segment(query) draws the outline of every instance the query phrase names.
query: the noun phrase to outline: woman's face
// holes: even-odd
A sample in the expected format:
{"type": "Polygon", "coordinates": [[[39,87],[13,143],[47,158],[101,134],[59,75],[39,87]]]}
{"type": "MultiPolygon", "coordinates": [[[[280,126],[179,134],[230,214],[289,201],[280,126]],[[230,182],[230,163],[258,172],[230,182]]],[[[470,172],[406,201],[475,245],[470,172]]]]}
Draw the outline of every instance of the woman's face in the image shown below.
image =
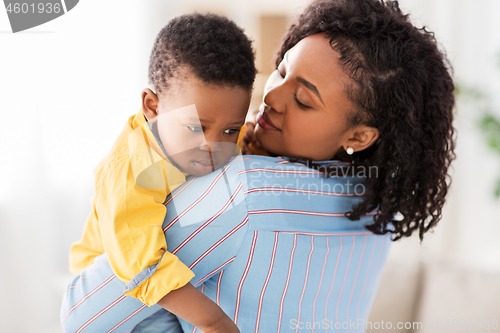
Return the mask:
{"type": "Polygon", "coordinates": [[[263,101],[257,119],[257,125],[255,129],[255,136],[264,149],[274,154],[292,157],[306,158],[316,160],[329,160],[344,149],[352,132],[347,115],[354,110],[353,104],[349,101],[345,92],[345,85],[352,79],[345,74],[339,60],[340,54],[333,50],[324,34],[316,34],[303,39],[286,53],[283,60],[267,81],[265,88],[263,101]]]}

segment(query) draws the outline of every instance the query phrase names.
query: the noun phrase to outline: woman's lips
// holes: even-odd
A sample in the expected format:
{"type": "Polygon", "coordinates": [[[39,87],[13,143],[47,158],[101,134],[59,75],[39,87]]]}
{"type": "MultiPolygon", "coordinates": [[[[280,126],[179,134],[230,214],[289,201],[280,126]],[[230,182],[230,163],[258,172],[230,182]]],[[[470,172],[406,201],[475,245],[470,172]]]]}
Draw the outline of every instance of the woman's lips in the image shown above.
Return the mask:
{"type": "Polygon", "coordinates": [[[262,112],[257,115],[257,119],[256,119],[258,124],[262,129],[267,130],[276,131],[280,131],[271,121],[268,117],[267,113],[266,112],[262,112]]]}

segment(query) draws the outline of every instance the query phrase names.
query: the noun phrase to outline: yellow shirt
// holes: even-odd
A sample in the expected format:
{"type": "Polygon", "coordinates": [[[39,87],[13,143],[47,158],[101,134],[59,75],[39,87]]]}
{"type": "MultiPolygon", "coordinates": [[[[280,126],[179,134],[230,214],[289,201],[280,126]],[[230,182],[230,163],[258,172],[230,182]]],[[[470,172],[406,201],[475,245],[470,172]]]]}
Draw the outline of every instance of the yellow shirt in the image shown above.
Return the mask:
{"type": "Polygon", "coordinates": [[[150,306],[156,303],[169,292],[187,284],[194,275],[176,256],[168,252],[162,226],[166,213],[165,201],[170,192],[185,182],[185,174],[172,165],[160,149],[149,127],[141,110],[137,115],[131,117],[115,143],[111,151],[94,171],[95,185],[95,195],[92,200],[93,210],[86,220],[82,239],[72,245],[70,252],[70,271],[78,275],[83,269],[91,265],[96,256],[106,253],[111,267],[119,279],[127,285],[138,274],[151,266],[158,265],[151,276],[125,294],[136,298],[150,306]]]}
{"type": "MultiPolygon", "coordinates": [[[[182,172],[172,165],[163,153],[149,127],[141,110],[138,114],[130,118],[108,155],[97,167],[94,172],[95,184],[95,195],[91,201],[93,208],[85,223],[82,239],[72,245],[70,252],[70,271],[74,274],[79,274],[85,268],[92,265],[94,258],[106,252],[111,268],[122,282],[129,284],[133,278],[150,266],[158,265],[153,274],[125,294],[136,298],[150,306],[156,303],[169,292],[187,284],[194,275],[176,256],[168,252],[162,226],[167,209],[163,204],[170,193],[186,181],[187,174],[182,172]]],[[[238,140],[239,144],[247,127],[243,125],[238,140]]],[[[237,147],[236,154],[241,151],[237,147]]]]}

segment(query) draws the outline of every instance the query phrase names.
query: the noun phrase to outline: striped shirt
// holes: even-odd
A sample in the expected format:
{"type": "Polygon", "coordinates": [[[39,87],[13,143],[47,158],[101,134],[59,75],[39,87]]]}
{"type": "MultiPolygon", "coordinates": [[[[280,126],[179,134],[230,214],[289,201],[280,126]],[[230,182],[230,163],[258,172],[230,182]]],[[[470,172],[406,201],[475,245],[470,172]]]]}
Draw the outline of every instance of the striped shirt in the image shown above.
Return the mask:
{"type": "MultiPolygon", "coordinates": [[[[242,332],[291,332],[300,330],[322,332],[363,332],[362,324],[353,329],[351,325],[367,319],[390,244],[389,236],[377,236],[365,229],[363,225],[372,223],[374,216],[367,216],[355,222],[349,220],[343,215],[355,204],[361,201],[361,194],[364,189],[364,179],[350,176],[325,178],[317,171],[284,159],[259,156],[240,156],[219,172],[188,183],[169,199],[164,229],[169,247],[196,275],[192,282],[219,305],[237,324],[242,332]]],[[[188,323],[182,322],[183,331],[191,332],[194,328],[188,323]]]]}
{"type": "MultiPolygon", "coordinates": [[[[163,226],[169,251],[179,257],[196,275],[191,282],[216,303],[233,319],[242,332],[364,332],[367,318],[390,246],[390,237],[375,235],[363,227],[373,222],[373,213],[356,221],[350,221],[343,215],[361,201],[364,188],[364,178],[353,175],[346,166],[337,176],[326,178],[318,171],[285,159],[260,156],[239,156],[226,166],[204,177],[190,179],[167,198],[167,214],[163,226]]],[[[86,328],[90,332],[127,332],[143,319],[160,310],[158,306],[146,307],[136,299],[123,296],[123,283],[113,277],[103,254],[69,286],[61,314],[63,325],[67,331],[83,332],[86,328]]],[[[183,332],[201,332],[190,324],[181,320],[183,332]]],[[[325,164],[343,164],[327,160],[325,164]]]]}

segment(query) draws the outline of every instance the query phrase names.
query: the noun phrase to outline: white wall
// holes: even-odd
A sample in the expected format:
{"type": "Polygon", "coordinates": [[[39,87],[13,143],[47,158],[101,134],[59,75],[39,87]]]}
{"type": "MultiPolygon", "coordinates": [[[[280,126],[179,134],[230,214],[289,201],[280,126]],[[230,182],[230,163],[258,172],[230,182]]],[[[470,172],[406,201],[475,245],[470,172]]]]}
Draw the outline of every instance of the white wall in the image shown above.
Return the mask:
{"type": "MultiPolygon", "coordinates": [[[[455,126],[458,132],[457,147],[457,159],[453,165],[453,182],[443,219],[428,242],[424,241],[422,255],[429,260],[440,260],[479,270],[500,272],[500,243],[497,239],[500,232],[500,200],[493,198],[494,182],[500,177],[500,158],[489,150],[485,143],[485,139],[478,129],[478,121],[481,114],[481,107],[463,98],[459,98],[456,113],[455,126]]],[[[423,24],[436,33],[436,37],[446,50],[454,68],[455,80],[463,85],[478,89],[491,97],[492,110],[500,117],[500,33],[500,22],[497,18],[500,11],[500,2],[495,0],[466,1],[462,0],[400,0],[401,7],[412,14],[414,21],[423,24]]]]}
{"type": "Polygon", "coordinates": [[[107,152],[129,116],[140,109],[140,92],[147,80],[147,63],[138,61],[137,50],[144,25],[138,1],[109,1],[83,0],[71,11],[56,20],[22,33],[12,35],[5,10],[0,9],[0,108],[2,123],[0,134],[0,318],[1,332],[58,332],[58,315],[62,294],[61,286],[68,282],[67,263],[69,244],[80,237],[83,222],[89,210],[89,200],[92,190],[92,170],[107,152]]]}

